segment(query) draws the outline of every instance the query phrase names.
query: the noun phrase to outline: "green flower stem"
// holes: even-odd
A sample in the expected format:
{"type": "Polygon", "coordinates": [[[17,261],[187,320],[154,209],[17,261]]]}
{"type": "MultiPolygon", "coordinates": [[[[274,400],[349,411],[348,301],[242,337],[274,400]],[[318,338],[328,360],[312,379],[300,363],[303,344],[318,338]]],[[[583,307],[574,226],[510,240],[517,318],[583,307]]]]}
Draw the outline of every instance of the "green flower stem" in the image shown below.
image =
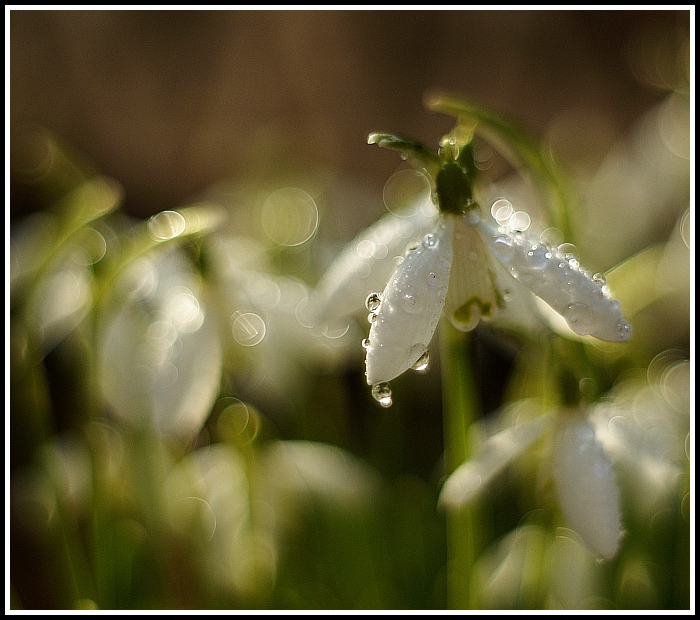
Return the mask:
{"type": "Polygon", "coordinates": [[[571,238],[571,223],[569,217],[571,197],[550,155],[543,153],[542,149],[521,129],[486,110],[468,101],[442,93],[428,93],[425,98],[426,107],[431,110],[458,117],[458,125],[465,125],[467,129],[480,134],[498,150],[525,179],[533,178],[542,194],[553,222],[564,234],[565,238],[571,238]]]}
{"type": "MultiPolygon", "coordinates": [[[[470,361],[465,352],[465,345],[468,341],[468,336],[457,331],[448,320],[442,319],[439,327],[440,357],[442,384],[445,474],[449,475],[462,463],[471,456],[468,441],[468,428],[479,417],[480,409],[476,395],[476,387],[470,361]]],[[[476,594],[472,587],[472,569],[474,564],[479,531],[477,506],[473,502],[457,510],[449,510],[446,516],[448,561],[447,566],[447,599],[449,609],[476,609],[476,594]]]]}

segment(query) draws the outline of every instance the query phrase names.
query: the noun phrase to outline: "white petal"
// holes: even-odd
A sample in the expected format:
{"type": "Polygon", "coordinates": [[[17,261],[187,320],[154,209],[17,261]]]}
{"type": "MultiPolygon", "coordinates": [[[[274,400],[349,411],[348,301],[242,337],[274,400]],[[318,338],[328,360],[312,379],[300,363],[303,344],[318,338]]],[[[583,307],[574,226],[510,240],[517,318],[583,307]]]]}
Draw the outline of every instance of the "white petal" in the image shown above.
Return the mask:
{"type": "Polygon", "coordinates": [[[384,289],[380,306],[370,330],[366,361],[367,382],[371,385],[389,381],[409,369],[426,351],[440,318],[448,286],[452,255],[453,217],[441,217],[433,232],[427,234],[416,248],[408,251],[404,260],[398,267],[384,289]]]}
{"type": "Polygon", "coordinates": [[[469,331],[475,328],[482,318],[491,319],[502,302],[496,283],[496,277],[490,267],[491,258],[475,226],[469,222],[468,216],[456,216],[454,224],[453,247],[453,261],[445,307],[446,312],[455,327],[462,331],[469,331]]]}
{"type": "MultiPolygon", "coordinates": [[[[103,314],[98,350],[101,387],[105,398],[113,412],[122,419],[134,425],[151,425],[164,434],[173,434],[186,438],[194,436],[201,428],[219,391],[223,359],[217,318],[213,308],[205,308],[197,296],[198,280],[190,270],[183,253],[177,250],[155,257],[156,262],[150,266],[152,282],[149,286],[139,284],[143,296],[133,295],[103,314]]],[[[118,290],[145,268],[135,263],[117,284],[118,290]]]]}
{"type": "Polygon", "coordinates": [[[479,230],[493,256],[503,264],[512,277],[520,281],[564,318],[572,330],[579,335],[590,335],[605,341],[619,342],[628,340],[632,332],[631,327],[620,312],[619,303],[609,296],[603,279],[595,280],[572,259],[564,255],[556,248],[551,248],[534,241],[519,233],[500,232],[483,221],[479,225],[479,230]]]}
{"type": "Polygon", "coordinates": [[[385,215],[355,237],[342,251],[325,272],[317,287],[320,309],[317,323],[319,327],[329,326],[334,328],[342,318],[353,314],[360,310],[368,294],[381,289],[386,283],[396,266],[395,259],[401,255],[410,241],[419,239],[435,225],[436,212],[428,209],[421,209],[409,217],[400,217],[391,213],[385,215]]]}
{"type": "Polygon", "coordinates": [[[556,435],[553,456],[553,473],[557,491],[563,511],[570,525],[581,537],[589,548],[600,558],[611,559],[618,550],[620,533],[620,506],[619,493],[609,458],[595,437],[595,431],[586,419],[564,420],[556,435]]]}
{"type": "Polygon", "coordinates": [[[486,441],[475,458],[462,464],[448,477],[443,486],[439,499],[440,505],[445,506],[457,507],[469,502],[488,482],[510,462],[520,454],[540,436],[549,417],[548,415],[542,415],[523,424],[510,427],[498,433],[486,441]]]}
{"type": "Polygon", "coordinates": [[[367,505],[376,498],[381,485],[381,480],[377,473],[361,460],[338,447],[316,442],[300,440],[270,442],[264,453],[263,460],[268,480],[273,484],[276,491],[274,495],[281,503],[280,510],[286,512],[294,501],[305,497],[316,496],[329,503],[345,509],[354,510],[367,505]]]}

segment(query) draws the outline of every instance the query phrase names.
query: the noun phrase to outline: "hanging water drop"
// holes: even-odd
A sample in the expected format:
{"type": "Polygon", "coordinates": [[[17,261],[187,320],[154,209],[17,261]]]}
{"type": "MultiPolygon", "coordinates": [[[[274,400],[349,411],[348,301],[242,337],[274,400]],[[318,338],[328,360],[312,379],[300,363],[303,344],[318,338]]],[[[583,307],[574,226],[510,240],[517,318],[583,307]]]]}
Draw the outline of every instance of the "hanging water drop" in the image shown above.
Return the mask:
{"type": "Polygon", "coordinates": [[[371,343],[369,338],[364,338],[361,343],[363,348],[367,349],[369,348],[371,343]]]}
{"type": "Polygon", "coordinates": [[[435,249],[439,244],[439,240],[438,236],[432,233],[427,233],[424,237],[422,241],[422,245],[427,249],[435,249]]]}
{"type": "Polygon", "coordinates": [[[607,284],[605,276],[600,273],[596,273],[592,276],[592,280],[601,287],[601,289],[607,284]]]}
{"type": "Polygon", "coordinates": [[[381,304],[382,297],[380,293],[376,292],[371,292],[368,296],[365,303],[367,310],[372,313],[376,312],[379,308],[381,304]]]}
{"type": "Polygon", "coordinates": [[[377,313],[371,312],[370,314],[369,312],[367,319],[370,324],[374,324],[377,319],[377,313]]]}
{"type": "Polygon", "coordinates": [[[427,349],[418,359],[412,366],[412,369],[419,372],[423,372],[427,371],[430,361],[430,357],[427,349]]]}
{"type": "Polygon", "coordinates": [[[387,408],[393,404],[391,387],[388,382],[381,382],[372,386],[371,392],[373,397],[382,407],[387,408]]]}

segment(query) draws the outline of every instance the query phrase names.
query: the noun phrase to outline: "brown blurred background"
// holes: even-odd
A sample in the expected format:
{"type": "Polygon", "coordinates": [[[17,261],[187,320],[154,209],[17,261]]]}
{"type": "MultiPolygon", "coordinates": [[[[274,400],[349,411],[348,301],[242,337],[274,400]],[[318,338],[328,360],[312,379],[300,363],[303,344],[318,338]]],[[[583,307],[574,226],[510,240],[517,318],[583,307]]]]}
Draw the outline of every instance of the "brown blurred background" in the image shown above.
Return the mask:
{"type": "MultiPolygon", "coordinates": [[[[269,11],[51,11],[11,10],[10,15],[11,122],[13,146],[25,121],[41,123],[87,156],[100,171],[122,182],[126,191],[124,209],[140,217],[179,205],[222,178],[261,179],[280,169],[292,174],[320,168],[352,179],[367,192],[379,196],[384,183],[397,166],[397,158],[366,146],[366,134],[375,130],[403,133],[432,145],[453,125],[450,118],[425,111],[421,98],[428,89],[440,89],[463,95],[518,120],[539,137],[559,114],[581,106],[602,113],[614,133],[624,132],[643,111],[663,97],[663,77],[643,75],[646,43],[664,60],[663,49],[689,35],[689,11],[470,11],[379,10],[269,11]]],[[[12,213],[15,217],[33,208],[32,195],[13,185],[12,213]]]]}

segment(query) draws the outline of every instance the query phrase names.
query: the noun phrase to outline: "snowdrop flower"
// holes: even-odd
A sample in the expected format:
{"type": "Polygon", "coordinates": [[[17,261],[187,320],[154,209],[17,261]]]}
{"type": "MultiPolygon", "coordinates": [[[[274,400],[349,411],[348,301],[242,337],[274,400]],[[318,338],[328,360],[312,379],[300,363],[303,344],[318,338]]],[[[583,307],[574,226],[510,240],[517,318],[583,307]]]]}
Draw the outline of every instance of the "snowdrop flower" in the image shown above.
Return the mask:
{"type": "MultiPolygon", "coordinates": [[[[550,472],[561,508],[570,527],[577,532],[588,548],[599,558],[610,560],[618,551],[621,529],[620,498],[611,460],[598,438],[594,427],[586,416],[564,411],[565,415],[540,415],[521,423],[517,422],[498,432],[485,441],[475,456],[458,467],[446,480],[441,491],[439,502],[444,508],[457,508],[472,501],[492,478],[548,431],[552,434],[550,472]]],[[[527,402],[513,404],[511,412],[517,414],[517,419],[529,417],[527,402]]]]}
{"type": "Polygon", "coordinates": [[[437,155],[421,145],[390,134],[370,133],[368,143],[396,150],[421,168],[432,183],[432,199],[438,210],[431,230],[417,243],[411,244],[382,292],[370,294],[366,301],[371,325],[369,336],[363,343],[366,349],[366,377],[375,398],[384,406],[391,406],[390,381],[410,368],[426,368],[427,350],[443,310],[457,329],[470,332],[482,319],[491,319],[506,303],[497,283],[502,270],[521,283],[563,317],[574,334],[615,342],[626,341],[631,335],[631,326],[622,315],[618,302],[612,299],[604,277],[586,270],[561,246],[551,246],[529,237],[526,232],[530,219],[524,212],[513,213],[507,224],[486,218],[474,196],[478,171],[471,133],[458,123],[454,131],[442,138],[437,155]]]}
{"type": "Polygon", "coordinates": [[[215,309],[206,305],[199,276],[190,267],[186,254],[177,247],[163,253],[146,255],[132,264],[120,277],[116,289],[125,296],[106,310],[102,318],[97,352],[100,383],[105,400],[118,418],[134,426],[150,426],[162,434],[191,439],[199,432],[219,391],[223,362],[222,346],[215,309]]]}

